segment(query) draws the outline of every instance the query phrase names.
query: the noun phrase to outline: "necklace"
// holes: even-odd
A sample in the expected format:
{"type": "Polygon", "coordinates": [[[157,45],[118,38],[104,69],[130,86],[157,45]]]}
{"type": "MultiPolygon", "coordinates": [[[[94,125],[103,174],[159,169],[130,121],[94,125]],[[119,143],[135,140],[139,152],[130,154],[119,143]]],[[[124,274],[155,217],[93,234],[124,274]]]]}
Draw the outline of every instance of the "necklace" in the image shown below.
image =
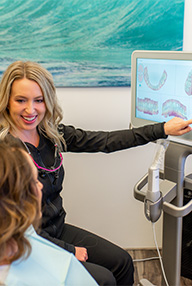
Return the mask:
{"type": "Polygon", "coordinates": [[[54,145],[55,147],[54,159],[54,163],[52,167],[48,168],[43,167],[38,164],[34,159],[32,156],[32,155],[27,145],[24,141],[21,141],[23,144],[26,150],[32,159],[33,162],[38,169],[39,171],[40,176],[43,177],[45,176],[45,173],[55,173],[55,179],[59,178],[58,177],[58,173],[57,171],[61,168],[63,161],[63,157],[61,153],[61,152],[58,151],[58,147],[57,144],[54,145]],[[56,163],[57,156],[58,154],[60,158],[60,162],[58,167],[55,167],[56,163]]]}
{"type": "MultiPolygon", "coordinates": [[[[59,153],[60,159],[60,163],[58,167],[56,168],[54,168],[55,162],[54,165],[49,169],[45,168],[38,165],[37,163],[33,158],[30,151],[29,150],[29,154],[33,161],[36,167],[40,170],[42,170],[46,172],[51,172],[49,173],[54,172],[55,172],[60,169],[61,166],[63,162],[63,157],[60,151],[59,153]]],[[[57,149],[57,145],[55,143],[55,150],[58,150],[57,149]]],[[[55,154],[55,159],[56,161],[56,156],[55,154]]],[[[57,151],[56,152],[57,155],[57,151]]]]}

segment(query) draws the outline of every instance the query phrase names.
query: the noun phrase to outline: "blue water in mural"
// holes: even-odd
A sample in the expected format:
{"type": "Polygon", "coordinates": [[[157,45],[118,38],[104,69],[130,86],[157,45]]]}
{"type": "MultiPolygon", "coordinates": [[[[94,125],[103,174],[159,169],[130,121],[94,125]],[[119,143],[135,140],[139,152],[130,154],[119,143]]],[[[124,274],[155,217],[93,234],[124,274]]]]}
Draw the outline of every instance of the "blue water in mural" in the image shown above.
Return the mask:
{"type": "Polygon", "coordinates": [[[0,75],[10,63],[16,60],[31,60],[39,62],[47,68],[53,75],[56,86],[126,86],[130,84],[131,60],[131,54],[133,50],[138,49],[165,50],[181,50],[183,41],[183,26],[184,0],[92,0],[1,0],[0,5],[0,75]]]}

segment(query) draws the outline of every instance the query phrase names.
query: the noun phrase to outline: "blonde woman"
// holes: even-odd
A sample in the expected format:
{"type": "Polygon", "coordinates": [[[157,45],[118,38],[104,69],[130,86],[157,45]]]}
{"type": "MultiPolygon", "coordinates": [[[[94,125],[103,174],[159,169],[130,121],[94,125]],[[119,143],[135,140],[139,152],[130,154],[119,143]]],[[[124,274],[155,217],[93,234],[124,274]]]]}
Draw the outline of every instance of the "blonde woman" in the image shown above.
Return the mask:
{"type": "Polygon", "coordinates": [[[14,137],[18,137],[26,146],[39,172],[38,178],[43,185],[43,193],[42,204],[43,210],[41,235],[61,247],[73,253],[100,285],[133,285],[133,272],[134,272],[132,260],[129,254],[121,248],[98,236],[87,231],[65,223],[65,218],[66,214],[60,194],[62,190],[64,175],[62,152],[113,152],[144,144],[161,138],[165,138],[169,135],[181,135],[190,131],[191,129],[192,120],[185,121],[179,118],[175,118],[166,123],[161,123],[130,130],[124,130],[109,132],[102,132],[87,131],[70,126],[65,125],[60,123],[62,119],[62,113],[57,101],[56,92],[51,74],[39,64],[32,62],[25,62],[17,61],[10,65],[3,75],[0,85],[0,138],[4,139],[8,133],[14,137]]]}

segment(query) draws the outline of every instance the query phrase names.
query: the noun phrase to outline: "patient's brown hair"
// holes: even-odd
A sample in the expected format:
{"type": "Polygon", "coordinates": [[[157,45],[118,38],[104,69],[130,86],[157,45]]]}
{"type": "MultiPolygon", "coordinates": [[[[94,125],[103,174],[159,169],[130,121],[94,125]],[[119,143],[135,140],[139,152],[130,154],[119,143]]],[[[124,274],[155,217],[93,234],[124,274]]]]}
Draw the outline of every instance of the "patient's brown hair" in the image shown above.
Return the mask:
{"type": "Polygon", "coordinates": [[[21,257],[26,257],[30,254],[31,248],[29,241],[25,237],[24,233],[31,224],[36,225],[38,224],[38,209],[39,207],[38,200],[34,193],[35,183],[31,167],[27,159],[27,153],[14,143],[11,147],[6,143],[4,142],[0,142],[0,263],[4,257],[6,251],[7,245],[12,245],[12,242],[17,245],[17,251],[8,258],[8,264],[21,257]]]}

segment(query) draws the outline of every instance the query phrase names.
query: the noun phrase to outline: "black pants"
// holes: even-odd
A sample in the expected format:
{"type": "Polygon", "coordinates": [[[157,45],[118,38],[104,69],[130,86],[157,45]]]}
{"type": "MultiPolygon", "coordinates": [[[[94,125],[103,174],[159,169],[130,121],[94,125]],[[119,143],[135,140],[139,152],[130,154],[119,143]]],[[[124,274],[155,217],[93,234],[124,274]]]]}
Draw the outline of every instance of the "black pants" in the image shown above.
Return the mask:
{"type": "Polygon", "coordinates": [[[133,277],[134,269],[132,259],[130,255],[125,251],[119,247],[108,241],[98,236],[87,231],[71,225],[65,224],[64,230],[60,239],[75,246],[82,247],[86,247],[88,254],[88,259],[86,262],[82,262],[83,265],[97,282],[98,284],[103,286],[106,285],[110,286],[117,285],[133,285],[133,277]]]}

